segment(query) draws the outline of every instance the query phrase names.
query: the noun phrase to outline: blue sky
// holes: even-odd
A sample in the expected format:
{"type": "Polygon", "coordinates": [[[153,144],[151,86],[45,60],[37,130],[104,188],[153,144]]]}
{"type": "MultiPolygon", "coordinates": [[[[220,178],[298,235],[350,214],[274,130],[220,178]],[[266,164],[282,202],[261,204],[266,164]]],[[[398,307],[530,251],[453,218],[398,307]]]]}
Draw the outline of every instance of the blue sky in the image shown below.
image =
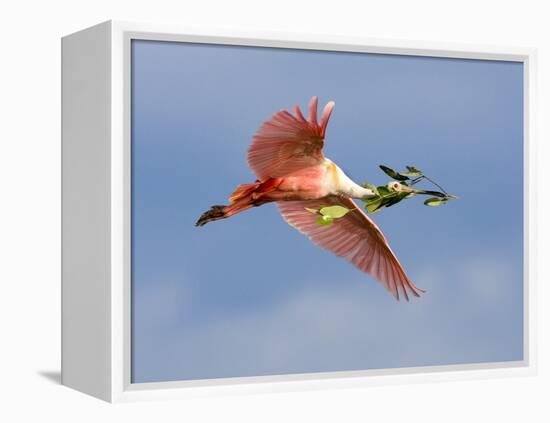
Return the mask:
{"type": "Polygon", "coordinates": [[[132,141],[133,165],[132,382],[144,382],[522,360],[523,339],[523,187],[523,68],[521,63],[158,42],[134,40],[132,50],[132,141]],[[246,163],[246,150],[255,131],[273,112],[299,104],[304,108],[312,95],[320,96],[321,107],[331,99],[337,103],[328,127],[325,153],[357,182],[388,183],[388,178],[377,168],[380,163],[398,169],[414,164],[461,199],[437,208],[423,206],[421,199],[410,199],[374,216],[412,280],[428,292],[419,300],[398,302],[376,282],[346,262],[319,248],[285,223],[272,203],[198,229],[193,224],[212,204],[224,204],[235,186],[255,179],[246,163]]]}

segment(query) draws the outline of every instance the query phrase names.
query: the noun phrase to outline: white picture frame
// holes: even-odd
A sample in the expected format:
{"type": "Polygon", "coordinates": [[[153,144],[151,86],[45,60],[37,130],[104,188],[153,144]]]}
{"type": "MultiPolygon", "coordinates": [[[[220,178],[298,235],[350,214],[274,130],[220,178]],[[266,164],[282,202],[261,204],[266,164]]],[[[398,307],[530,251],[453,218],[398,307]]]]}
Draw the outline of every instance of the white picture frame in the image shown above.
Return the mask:
{"type": "Polygon", "coordinates": [[[536,51],[531,49],[397,40],[388,40],[320,35],[237,31],[109,21],[62,38],[62,214],[62,384],[110,402],[171,398],[232,393],[263,392],[425,382],[532,375],[536,373],[536,254],[534,250],[536,233],[535,105],[536,91],[536,51]],[[509,61],[522,62],[524,66],[524,357],[522,362],[492,363],[291,375],[134,384],[130,382],[130,68],[130,44],[132,39],[140,39],[273,47],[509,61]]]}

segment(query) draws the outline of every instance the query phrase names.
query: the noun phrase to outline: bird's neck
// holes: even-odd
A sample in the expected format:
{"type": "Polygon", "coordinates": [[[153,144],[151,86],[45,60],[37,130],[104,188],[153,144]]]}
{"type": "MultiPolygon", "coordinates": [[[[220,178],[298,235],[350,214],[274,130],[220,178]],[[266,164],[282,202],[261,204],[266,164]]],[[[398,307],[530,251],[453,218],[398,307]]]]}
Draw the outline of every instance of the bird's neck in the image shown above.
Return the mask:
{"type": "Polygon", "coordinates": [[[362,199],[372,198],[376,195],[372,190],[365,188],[356,183],[350,178],[334,163],[327,159],[329,163],[330,172],[332,177],[334,193],[340,195],[345,195],[353,198],[362,199]]]}

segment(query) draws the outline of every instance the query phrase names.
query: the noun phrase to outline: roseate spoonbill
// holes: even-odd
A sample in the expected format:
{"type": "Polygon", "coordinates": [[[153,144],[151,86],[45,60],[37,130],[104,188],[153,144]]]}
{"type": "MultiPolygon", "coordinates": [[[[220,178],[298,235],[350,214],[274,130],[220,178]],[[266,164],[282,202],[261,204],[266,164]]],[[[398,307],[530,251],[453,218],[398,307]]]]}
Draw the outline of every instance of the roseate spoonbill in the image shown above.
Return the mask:
{"type": "Polygon", "coordinates": [[[378,227],[351,199],[364,199],[373,197],[374,193],[352,181],[336,164],[324,156],[322,152],[327,125],[335,104],[331,100],[324,108],[320,123],[317,119],[318,98],[313,96],[309,104],[309,119],[305,119],[299,107],[295,106],[294,115],[285,110],[277,112],[258,129],[248,150],[248,164],[257,177],[257,182],[239,185],[229,198],[231,204],[226,206],[219,205],[213,206],[200,217],[195,225],[202,226],[209,222],[227,218],[250,208],[272,202],[276,203],[284,219],[292,226],[310,238],[315,244],[345,258],[362,271],[370,274],[379,281],[399,300],[400,292],[409,300],[408,292],[418,297],[423,290],[415,286],[409,278],[378,227]],[[332,225],[324,226],[316,222],[318,217],[306,209],[317,209],[334,205],[340,205],[352,210],[343,217],[335,220],[332,225]]]}

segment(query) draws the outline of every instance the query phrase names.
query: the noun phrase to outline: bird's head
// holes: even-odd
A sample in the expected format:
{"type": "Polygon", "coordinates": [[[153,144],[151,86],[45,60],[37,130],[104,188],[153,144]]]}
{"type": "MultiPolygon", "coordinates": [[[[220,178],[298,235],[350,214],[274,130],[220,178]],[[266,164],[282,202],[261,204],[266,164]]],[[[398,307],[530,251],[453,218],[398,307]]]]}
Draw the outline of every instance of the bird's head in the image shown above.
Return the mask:
{"type": "Polygon", "coordinates": [[[396,181],[391,181],[386,185],[387,187],[390,191],[399,192],[412,192],[413,190],[407,185],[401,184],[400,182],[396,181]]]}

